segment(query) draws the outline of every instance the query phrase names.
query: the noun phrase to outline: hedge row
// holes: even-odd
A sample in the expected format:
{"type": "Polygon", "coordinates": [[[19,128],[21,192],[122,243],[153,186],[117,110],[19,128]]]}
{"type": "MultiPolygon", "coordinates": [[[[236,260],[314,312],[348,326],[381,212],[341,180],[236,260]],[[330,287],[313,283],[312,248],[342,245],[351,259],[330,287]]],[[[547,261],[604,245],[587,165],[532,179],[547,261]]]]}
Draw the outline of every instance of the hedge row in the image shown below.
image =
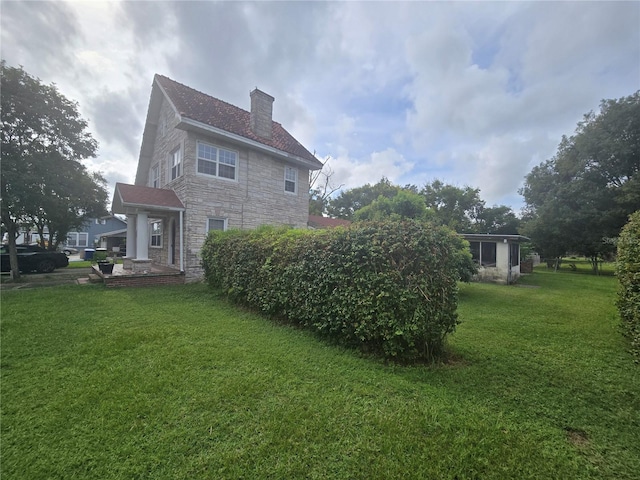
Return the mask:
{"type": "Polygon", "coordinates": [[[403,361],[430,360],[441,354],[447,334],[453,332],[457,323],[457,283],[461,270],[472,273],[473,265],[467,243],[450,230],[417,221],[357,223],[351,228],[319,231],[268,229],[245,231],[212,232],[206,241],[202,251],[205,278],[211,286],[221,288],[234,300],[317,332],[340,342],[403,361]]]}
{"type": "Polygon", "coordinates": [[[618,242],[616,273],[620,284],[618,293],[617,306],[621,317],[624,334],[631,340],[631,350],[636,362],[640,362],[640,211],[636,211],[622,230],[618,242]]]}

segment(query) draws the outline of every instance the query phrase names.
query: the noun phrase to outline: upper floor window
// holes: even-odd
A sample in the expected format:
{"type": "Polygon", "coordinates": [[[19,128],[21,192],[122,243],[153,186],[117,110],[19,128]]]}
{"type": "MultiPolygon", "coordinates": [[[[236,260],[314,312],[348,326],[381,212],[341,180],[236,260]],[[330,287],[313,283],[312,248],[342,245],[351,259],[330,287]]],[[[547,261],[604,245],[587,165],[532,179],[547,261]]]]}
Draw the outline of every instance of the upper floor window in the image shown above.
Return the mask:
{"type": "Polygon", "coordinates": [[[285,166],[284,187],[285,192],[293,193],[297,193],[297,188],[298,170],[291,167],[285,166]]]}
{"type": "Polygon", "coordinates": [[[150,186],[154,188],[159,188],[160,186],[160,166],[157,162],[151,169],[150,174],[150,186]]]}
{"type": "Polygon", "coordinates": [[[153,247],[162,247],[162,221],[153,221],[150,226],[151,231],[150,238],[150,245],[153,247]]]}
{"type": "Polygon", "coordinates": [[[106,219],[102,218],[95,218],[95,224],[98,225],[106,225],[106,219]]]}
{"type": "Polygon", "coordinates": [[[174,180],[180,176],[182,172],[182,153],[179,147],[171,153],[170,158],[170,176],[171,180],[174,180]]]}
{"type": "Polygon", "coordinates": [[[198,142],[197,149],[197,172],[201,174],[210,175],[233,180],[237,180],[237,167],[238,157],[236,152],[213,146],[202,142],[198,142]]]}

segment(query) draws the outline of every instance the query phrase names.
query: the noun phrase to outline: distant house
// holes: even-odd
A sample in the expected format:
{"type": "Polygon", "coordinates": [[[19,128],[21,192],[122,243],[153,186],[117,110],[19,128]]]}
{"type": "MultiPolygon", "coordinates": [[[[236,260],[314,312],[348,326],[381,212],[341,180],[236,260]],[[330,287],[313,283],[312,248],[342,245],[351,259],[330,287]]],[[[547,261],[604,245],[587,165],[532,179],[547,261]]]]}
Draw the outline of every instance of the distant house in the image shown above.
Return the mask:
{"type": "Polygon", "coordinates": [[[127,216],[127,253],[124,266],[134,272],[147,271],[152,263],[184,272],[188,281],[202,276],[200,252],[208,231],[232,228],[254,228],[264,224],[285,225],[301,228],[307,228],[309,200],[309,171],[322,168],[322,163],[272,118],[274,98],[256,88],[250,94],[251,109],[247,111],[157,74],[154,78],[134,185],[116,184],[112,207],[113,212],[127,216]]]}
{"type": "MultiPolygon", "coordinates": [[[[82,251],[87,248],[103,247],[113,251],[113,247],[125,246],[127,225],[125,221],[113,215],[109,215],[98,218],[90,218],[78,229],[74,231],[68,232],[66,241],[61,243],[61,247],[72,247],[82,251]]],[[[17,238],[16,243],[21,244],[25,243],[32,244],[40,242],[40,235],[34,230],[22,232],[17,238]]],[[[45,227],[45,240],[49,238],[48,232],[45,227]]]]}
{"type": "Polygon", "coordinates": [[[520,267],[520,244],[529,241],[527,237],[516,235],[488,234],[461,234],[470,244],[470,248],[473,259],[479,267],[479,271],[476,280],[510,284],[516,281],[521,274],[520,267]]]}
{"type": "Polygon", "coordinates": [[[348,227],[352,222],[348,220],[342,219],[331,218],[322,216],[314,215],[309,215],[308,220],[308,227],[312,229],[318,229],[333,228],[341,226],[348,227]]]}

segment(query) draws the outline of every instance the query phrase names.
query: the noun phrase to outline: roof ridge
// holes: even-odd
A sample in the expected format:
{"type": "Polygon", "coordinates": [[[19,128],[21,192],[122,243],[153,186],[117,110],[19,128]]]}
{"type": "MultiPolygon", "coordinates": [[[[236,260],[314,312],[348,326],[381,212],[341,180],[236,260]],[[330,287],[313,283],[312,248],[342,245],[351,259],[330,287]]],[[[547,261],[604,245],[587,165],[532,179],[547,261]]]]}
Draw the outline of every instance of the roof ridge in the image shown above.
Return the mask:
{"type": "MultiPolygon", "coordinates": [[[[157,77],[161,77],[173,83],[178,85],[183,88],[187,89],[210,98],[234,108],[242,111],[250,115],[250,111],[243,109],[243,108],[211,95],[201,91],[182,83],[172,79],[164,75],[156,74],[157,77]]],[[[278,123],[277,121],[273,123],[278,123]]]]}
{"type": "MultiPolygon", "coordinates": [[[[214,96],[189,86],[164,75],[156,73],[155,76],[160,77],[182,87],[215,100],[238,110],[240,110],[250,115],[250,111],[214,96]]],[[[282,126],[280,122],[272,119],[272,123],[282,126]]]]}

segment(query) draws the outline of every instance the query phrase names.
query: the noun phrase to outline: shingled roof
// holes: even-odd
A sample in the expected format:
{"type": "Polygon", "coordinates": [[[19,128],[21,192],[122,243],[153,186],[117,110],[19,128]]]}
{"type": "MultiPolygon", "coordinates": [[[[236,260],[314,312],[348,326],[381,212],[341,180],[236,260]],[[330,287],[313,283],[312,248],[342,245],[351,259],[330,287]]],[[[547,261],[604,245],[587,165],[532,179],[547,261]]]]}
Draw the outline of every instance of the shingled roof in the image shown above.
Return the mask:
{"type": "Polygon", "coordinates": [[[179,211],[185,209],[184,205],[173,190],[126,184],[120,183],[116,183],[114,197],[112,203],[112,210],[114,213],[127,214],[127,209],[134,208],[144,208],[166,210],[179,211]]]}
{"type": "Polygon", "coordinates": [[[277,122],[273,122],[272,138],[266,138],[258,136],[250,128],[250,112],[198,91],[157,73],[154,79],[162,88],[178,112],[182,117],[190,119],[260,143],[306,160],[321,165],[318,159],[303,146],[277,122]]]}

